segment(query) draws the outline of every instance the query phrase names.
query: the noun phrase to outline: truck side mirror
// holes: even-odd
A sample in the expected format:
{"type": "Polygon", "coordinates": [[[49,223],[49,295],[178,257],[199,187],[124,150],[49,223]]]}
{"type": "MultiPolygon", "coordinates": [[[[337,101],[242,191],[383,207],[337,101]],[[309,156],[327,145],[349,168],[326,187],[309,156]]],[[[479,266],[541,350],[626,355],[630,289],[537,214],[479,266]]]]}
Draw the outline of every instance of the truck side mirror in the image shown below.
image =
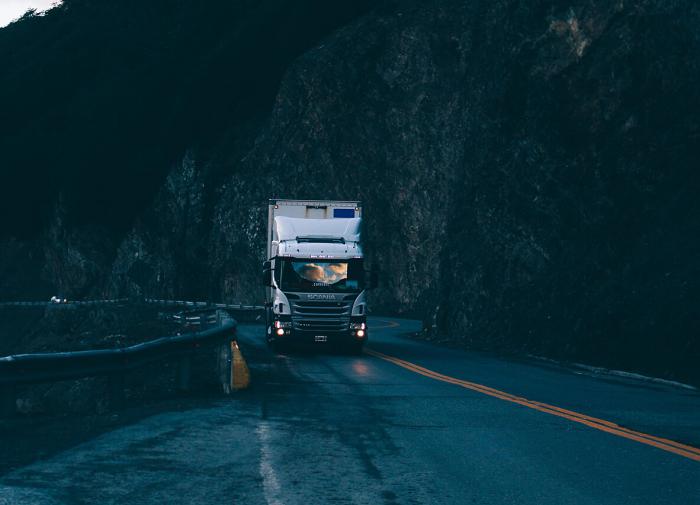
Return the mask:
{"type": "Polygon", "coordinates": [[[272,271],[271,262],[268,260],[263,263],[262,282],[263,286],[267,287],[272,286],[272,271]]]}

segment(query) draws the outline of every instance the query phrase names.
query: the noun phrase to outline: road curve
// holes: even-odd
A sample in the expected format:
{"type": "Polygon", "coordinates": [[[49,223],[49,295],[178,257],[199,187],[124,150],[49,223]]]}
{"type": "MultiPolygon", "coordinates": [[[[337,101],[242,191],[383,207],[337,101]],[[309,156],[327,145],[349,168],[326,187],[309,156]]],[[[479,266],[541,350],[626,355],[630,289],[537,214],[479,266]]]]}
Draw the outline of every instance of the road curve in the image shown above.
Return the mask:
{"type": "Polygon", "coordinates": [[[693,450],[700,446],[700,395],[694,391],[630,379],[591,376],[553,366],[506,360],[432,345],[404,337],[418,326],[412,321],[378,318],[371,319],[370,353],[360,356],[306,352],[275,356],[263,345],[261,326],[241,325],[239,340],[254,379],[250,390],[216,401],[203,401],[201,407],[156,415],[108,433],[56,455],[5,475],[0,481],[0,504],[222,504],[318,504],[341,503],[374,504],[689,504],[700,503],[700,462],[693,458],[693,450]]]}

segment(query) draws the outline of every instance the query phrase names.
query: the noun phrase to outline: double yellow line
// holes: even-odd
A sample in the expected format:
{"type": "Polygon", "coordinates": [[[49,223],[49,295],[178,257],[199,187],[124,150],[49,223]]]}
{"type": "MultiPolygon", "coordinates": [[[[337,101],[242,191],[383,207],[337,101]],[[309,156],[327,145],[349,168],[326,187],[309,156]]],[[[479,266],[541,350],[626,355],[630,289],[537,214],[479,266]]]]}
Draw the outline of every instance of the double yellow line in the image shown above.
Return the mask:
{"type": "Polygon", "coordinates": [[[611,422],[544,403],[535,401],[520,397],[483,385],[459,379],[436,372],[410,362],[369,349],[365,349],[365,353],[392,363],[409,370],[433,379],[459,386],[532,409],[576,422],[601,431],[625,438],[691,459],[700,462],[700,449],[663,438],[625,428],[611,422]]]}

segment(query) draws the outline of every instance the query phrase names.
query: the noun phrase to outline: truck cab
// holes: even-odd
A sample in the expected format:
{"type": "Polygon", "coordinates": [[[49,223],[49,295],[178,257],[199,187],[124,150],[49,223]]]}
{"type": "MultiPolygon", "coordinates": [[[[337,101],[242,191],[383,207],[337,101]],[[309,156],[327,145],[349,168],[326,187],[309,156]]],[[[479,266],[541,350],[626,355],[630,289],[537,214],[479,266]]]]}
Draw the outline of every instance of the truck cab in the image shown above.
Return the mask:
{"type": "Polygon", "coordinates": [[[359,353],[368,338],[366,293],[373,283],[375,277],[366,273],[362,247],[360,242],[362,211],[360,201],[326,201],[270,200],[268,214],[267,260],[263,266],[263,281],[266,293],[265,327],[267,343],[277,350],[291,344],[307,344],[348,348],[359,353]]]}

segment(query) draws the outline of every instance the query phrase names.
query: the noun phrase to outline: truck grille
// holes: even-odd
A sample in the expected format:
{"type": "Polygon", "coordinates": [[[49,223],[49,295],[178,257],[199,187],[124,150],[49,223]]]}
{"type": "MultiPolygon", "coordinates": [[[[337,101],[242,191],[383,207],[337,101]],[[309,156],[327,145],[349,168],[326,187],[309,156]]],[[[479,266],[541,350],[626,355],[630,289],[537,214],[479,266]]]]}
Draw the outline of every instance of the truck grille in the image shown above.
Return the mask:
{"type": "Polygon", "coordinates": [[[354,296],[350,296],[351,300],[333,301],[312,301],[290,300],[293,325],[294,329],[303,331],[322,332],[339,332],[348,330],[354,296]]]}

